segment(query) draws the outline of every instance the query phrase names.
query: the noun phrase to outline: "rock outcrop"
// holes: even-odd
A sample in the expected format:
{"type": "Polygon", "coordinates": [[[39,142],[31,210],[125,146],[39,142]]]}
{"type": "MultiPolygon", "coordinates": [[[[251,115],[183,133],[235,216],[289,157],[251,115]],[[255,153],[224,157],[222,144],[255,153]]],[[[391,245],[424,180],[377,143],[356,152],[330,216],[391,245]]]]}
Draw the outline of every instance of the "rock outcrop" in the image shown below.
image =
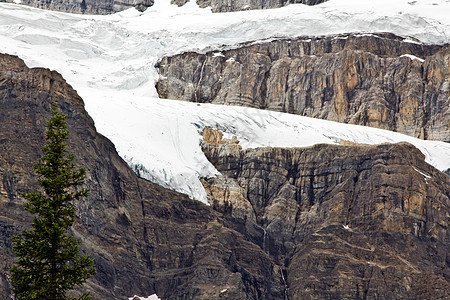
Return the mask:
{"type": "MultiPolygon", "coordinates": [[[[21,4],[43,9],[53,10],[72,13],[101,14],[111,14],[125,10],[129,8],[133,7],[140,11],[144,11],[149,7],[153,6],[155,0],[66,0],[62,1],[52,0],[21,0],[21,4]]],[[[328,0],[236,0],[196,0],[197,4],[202,8],[211,7],[212,12],[228,12],[255,9],[278,8],[289,4],[300,3],[308,5],[314,5],[322,3],[328,0]]],[[[190,0],[171,0],[171,3],[180,6],[186,4],[190,0]]],[[[0,2],[6,2],[13,3],[15,0],[0,0],[0,2]]]]}
{"type": "Polygon", "coordinates": [[[0,299],[8,299],[11,295],[9,284],[9,269],[14,262],[11,238],[31,223],[32,216],[23,209],[23,199],[21,193],[39,189],[32,165],[39,160],[52,100],[56,100],[61,110],[68,115],[67,121],[70,132],[69,151],[76,156],[76,164],[87,169],[86,185],[90,190],[90,196],[77,204],[77,218],[72,234],[82,241],[82,248],[94,258],[98,274],[86,284],[95,299],[126,299],[136,294],[145,296],[156,293],[164,299],[212,299],[220,297],[224,299],[281,299],[284,290],[279,269],[267,253],[242,234],[233,229],[234,225],[210,208],[185,196],[138,178],[117,154],[112,143],[96,132],[93,121],[85,111],[83,101],[58,73],[43,69],[28,69],[18,57],[0,54],[0,299]]]}
{"type": "Polygon", "coordinates": [[[416,137],[450,142],[450,45],[425,45],[390,34],[351,34],[313,38],[282,39],[263,43],[242,45],[238,48],[201,54],[189,52],[171,57],[164,57],[157,65],[161,76],[157,84],[159,97],[199,102],[247,106],[354,124],[370,126],[396,131],[416,137]]]}
{"type": "Polygon", "coordinates": [[[450,270],[448,262],[450,195],[450,178],[424,162],[424,156],[409,144],[370,146],[359,145],[345,146],[320,145],[303,149],[284,149],[270,148],[243,150],[236,139],[224,140],[221,133],[209,128],[204,130],[204,150],[210,160],[222,172],[223,177],[203,180],[212,203],[210,207],[137,177],[116,152],[111,142],[96,132],[93,122],[84,109],[83,101],[58,73],[43,69],[30,69],[17,57],[0,54],[0,187],[0,299],[11,298],[8,270],[15,261],[10,237],[27,227],[33,217],[23,210],[21,193],[39,189],[31,166],[41,157],[40,147],[44,142],[45,122],[50,116],[51,100],[57,100],[60,108],[66,114],[70,132],[69,149],[76,157],[76,164],[87,168],[87,187],[91,189],[90,196],[77,204],[77,218],[72,234],[82,241],[82,249],[94,257],[98,274],[86,284],[95,299],[124,299],[135,294],[146,295],[156,293],[163,299],[415,299],[449,298],[450,270]]]}
{"type": "MultiPolygon", "coordinates": [[[[140,11],[145,11],[146,9],[154,4],[154,0],[66,0],[62,1],[52,0],[47,0],[43,1],[39,0],[21,0],[21,4],[43,9],[60,11],[62,12],[88,14],[111,14],[125,10],[133,7],[140,11]]],[[[0,2],[6,2],[13,3],[13,0],[0,0],[0,2]]]]}
{"type": "Polygon", "coordinates": [[[385,144],[376,146],[360,145],[347,146],[319,145],[309,148],[284,149],[280,148],[240,149],[236,143],[209,143],[205,138],[203,149],[208,158],[224,176],[203,181],[212,206],[237,224],[242,223],[242,232],[249,228],[249,236],[257,228],[264,233],[262,248],[284,267],[282,271],[290,299],[444,299],[450,296],[450,267],[448,263],[450,196],[450,180],[448,176],[425,163],[423,154],[410,144],[385,144]]]}
{"type": "MultiPolygon", "coordinates": [[[[286,6],[286,5],[299,3],[309,5],[314,5],[322,3],[328,0],[196,0],[196,2],[199,6],[203,8],[207,7],[211,7],[212,12],[227,12],[249,10],[275,8],[286,6]]],[[[181,6],[192,0],[171,0],[171,3],[181,6]]]]}

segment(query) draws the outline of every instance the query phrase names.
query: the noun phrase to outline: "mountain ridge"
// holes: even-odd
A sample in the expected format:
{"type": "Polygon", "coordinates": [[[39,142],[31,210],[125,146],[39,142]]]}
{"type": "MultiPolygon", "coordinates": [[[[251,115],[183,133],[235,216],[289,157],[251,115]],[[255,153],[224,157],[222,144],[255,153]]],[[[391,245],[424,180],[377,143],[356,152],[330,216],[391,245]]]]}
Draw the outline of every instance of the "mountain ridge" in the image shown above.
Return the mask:
{"type": "Polygon", "coordinates": [[[15,259],[12,249],[12,235],[18,234],[31,223],[32,216],[24,210],[20,193],[38,189],[37,181],[32,169],[33,164],[40,158],[40,148],[44,141],[45,121],[51,114],[51,102],[57,101],[60,109],[67,115],[69,134],[68,148],[76,158],[75,163],[86,168],[86,187],[90,189],[90,196],[77,203],[77,218],[71,234],[81,240],[82,251],[87,251],[95,261],[98,274],[86,284],[94,299],[122,299],[137,294],[151,294],[156,292],[163,298],[191,297],[204,295],[216,295],[230,284],[230,295],[243,295],[247,284],[255,288],[254,293],[260,293],[268,287],[262,282],[269,282],[275,287],[267,295],[280,293],[276,279],[279,275],[264,268],[274,266],[268,256],[241,234],[235,231],[211,208],[182,194],[171,191],[137,177],[115,150],[114,145],[107,139],[96,132],[93,122],[84,109],[83,101],[58,73],[42,68],[30,69],[17,57],[0,54],[0,121],[2,130],[0,134],[0,245],[1,276],[0,297],[6,299],[12,296],[9,285],[9,270],[15,259]],[[251,253],[265,263],[261,266],[248,258],[246,253],[251,253]],[[227,280],[213,288],[219,274],[227,280]],[[233,264],[228,263],[227,255],[234,255],[233,264]],[[219,237],[226,234],[232,237],[224,240],[219,237]],[[172,288],[175,281],[177,288],[172,288]],[[234,289],[232,283],[238,284],[234,289]]]}
{"type": "MultiPolygon", "coordinates": [[[[205,139],[204,150],[229,181],[241,175],[241,183],[253,181],[253,172],[259,173],[269,186],[276,187],[281,178],[286,187],[275,190],[278,199],[254,208],[256,212],[267,211],[264,217],[239,212],[239,205],[228,206],[217,197],[226,195],[232,186],[213,196],[214,204],[210,207],[137,177],[118,155],[110,141],[96,132],[93,122],[84,109],[83,101],[58,73],[47,69],[30,69],[17,57],[0,54],[0,124],[5,130],[0,131],[0,224],[1,264],[0,297],[10,298],[8,270],[15,261],[10,238],[28,225],[32,217],[24,211],[20,194],[38,187],[31,165],[40,157],[40,147],[44,141],[45,119],[50,116],[51,102],[57,100],[62,111],[66,114],[70,135],[68,145],[78,164],[87,168],[86,186],[91,189],[90,196],[77,204],[77,218],[72,234],[81,240],[82,249],[94,257],[98,274],[86,284],[95,299],[122,299],[136,294],[145,295],[156,293],[164,299],[250,299],[319,298],[328,297],[358,299],[364,295],[403,299],[418,296],[435,298],[448,296],[448,269],[445,265],[445,251],[450,234],[444,224],[449,212],[450,178],[424,162],[424,155],[409,144],[370,146],[341,146],[319,145],[308,148],[281,149],[267,148],[241,150],[235,142],[209,146],[205,139]],[[392,191],[401,198],[388,197],[385,205],[393,205],[393,211],[380,209],[377,213],[346,221],[346,206],[338,205],[329,211],[331,202],[352,203],[350,196],[369,192],[375,195],[387,195],[392,191]],[[299,214],[289,205],[278,206],[283,199],[294,205],[305,203],[291,236],[288,216],[299,214]],[[297,166],[309,179],[312,189],[282,177],[297,177],[297,166]],[[302,188],[304,199],[296,203],[296,197],[290,197],[290,184],[302,188]],[[393,228],[383,219],[395,215],[397,211],[405,217],[392,219],[393,228]],[[353,171],[359,164],[365,170],[356,177],[353,171]],[[294,158],[299,163],[285,163],[289,157],[294,158]],[[359,186],[352,194],[347,185],[359,186]],[[339,281],[342,272],[351,277],[339,281]],[[416,185],[414,189],[402,184],[406,182],[416,185]],[[368,190],[358,190],[365,186],[373,186],[368,190]],[[284,167],[295,168],[290,171],[283,171],[284,167]],[[393,284],[382,284],[386,279],[393,284]],[[320,247],[324,242],[329,248],[320,247]],[[349,158],[347,151],[354,153],[349,158]],[[358,185],[359,180],[367,183],[358,185]]],[[[383,198],[378,198],[371,204],[362,195],[352,208],[357,212],[366,205],[373,211],[383,198]]],[[[220,188],[220,178],[210,180],[208,184],[220,188]]],[[[253,196],[262,197],[255,189],[253,196]]]]}
{"type": "MultiPolygon", "coordinates": [[[[15,260],[10,237],[28,226],[32,216],[24,211],[21,193],[39,189],[31,166],[38,160],[52,101],[57,100],[67,119],[70,132],[69,147],[79,166],[86,167],[90,196],[77,204],[77,218],[71,234],[81,240],[82,249],[95,258],[98,274],[85,285],[96,299],[123,299],[136,295],[156,294],[163,299],[445,299],[450,297],[450,268],[448,260],[450,201],[449,168],[450,143],[418,139],[385,130],[315,119],[278,111],[297,111],[302,101],[290,101],[296,87],[311,86],[310,91],[318,91],[311,110],[319,115],[344,118],[355,111],[353,120],[378,122],[384,127],[401,124],[411,135],[446,140],[449,95],[449,19],[445,13],[450,3],[442,0],[396,1],[357,1],[331,0],[318,6],[294,5],[278,9],[212,13],[213,8],[200,9],[193,0],[178,8],[168,0],[124,2],[85,0],[87,14],[90,9],[111,10],[136,5],[139,10],[131,9],[108,16],[78,15],[45,11],[18,5],[0,4],[0,52],[16,53],[19,57],[0,53],[0,236],[0,298],[13,298],[8,270],[15,260]],[[172,74],[181,72],[181,84],[170,91],[193,89],[196,99],[204,102],[215,68],[238,63],[245,67],[230,73],[245,89],[238,101],[255,102],[256,98],[273,111],[156,98],[156,61],[164,69],[161,59],[176,61],[172,74]],[[301,68],[313,75],[297,81],[301,68]],[[195,201],[175,189],[210,205],[195,201]]],[[[197,0],[227,10],[264,3],[270,6],[294,1],[233,1],[197,0]]],[[[82,2],[65,2],[70,5],[82,10],[82,2]]],[[[38,5],[60,5],[52,0],[38,5]]],[[[225,85],[211,90],[223,92],[225,85]]]]}
{"type": "MultiPolygon", "coordinates": [[[[61,1],[49,0],[45,1],[35,0],[2,0],[1,2],[20,4],[42,9],[64,12],[82,14],[88,14],[101,15],[112,14],[133,8],[141,12],[154,5],[155,0],[67,0],[61,1]]],[[[211,11],[215,13],[229,12],[247,10],[264,9],[277,8],[291,4],[295,4],[299,3],[307,5],[315,5],[328,1],[326,0],[235,0],[231,1],[215,0],[170,0],[170,3],[179,6],[185,5],[191,1],[196,3],[199,7],[204,8],[210,7],[211,11]]]]}
{"type": "Polygon", "coordinates": [[[302,37],[295,39],[275,39],[266,43],[252,43],[221,52],[213,51],[202,54],[191,52],[163,58],[157,65],[160,76],[156,86],[160,98],[176,99],[194,102],[246,106],[290,113],[346,123],[370,126],[399,132],[423,139],[431,139],[450,142],[450,45],[427,45],[412,43],[394,34],[350,34],[321,37],[302,37]]]}

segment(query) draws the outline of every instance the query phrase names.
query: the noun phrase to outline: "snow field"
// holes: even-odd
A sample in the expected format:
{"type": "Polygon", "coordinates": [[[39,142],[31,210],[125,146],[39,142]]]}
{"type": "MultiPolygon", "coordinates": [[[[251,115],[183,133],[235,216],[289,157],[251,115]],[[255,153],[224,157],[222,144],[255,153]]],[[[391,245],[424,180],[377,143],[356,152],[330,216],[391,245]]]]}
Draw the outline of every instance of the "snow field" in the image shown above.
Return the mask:
{"type": "Polygon", "coordinates": [[[192,198],[207,203],[206,194],[198,178],[215,176],[219,173],[206,159],[200,148],[202,127],[209,126],[220,129],[229,136],[236,135],[244,148],[265,146],[302,147],[320,143],[337,143],[344,141],[372,144],[405,141],[412,143],[425,154],[429,163],[442,170],[450,168],[450,145],[442,142],[426,141],[387,131],[241,107],[227,107],[157,99],[155,85],[158,75],[154,65],[161,57],[187,51],[220,51],[242,42],[268,40],[278,37],[313,36],[354,32],[393,32],[412,42],[444,44],[450,42],[450,0],[393,1],[389,0],[332,0],[316,6],[292,5],[277,9],[214,14],[208,8],[200,9],[193,1],[182,7],[171,5],[169,0],[156,0],[154,6],[141,13],[133,9],[109,16],[76,15],[36,9],[20,5],[0,3],[0,52],[18,55],[31,67],[46,67],[58,71],[78,92],[85,102],[87,110],[94,120],[98,131],[110,139],[115,145],[119,153],[139,175],[162,185],[187,194],[192,198]]]}
{"type": "Polygon", "coordinates": [[[152,295],[148,296],[149,297],[144,297],[136,296],[136,295],[127,299],[132,300],[162,300],[155,294],[152,295]]]}
{"type": "Polygon", "coordinates": [[[414,145],[425,154],[427,162],[441,170],[450,169],[450,143],[422,140],[398,133],[374,128],[340,123],[289,114],[243,107],[226,106],[142,97],[136,97],[127,101],[125,93],[123,98],[115,99],[106,95],[98,95],[97,101],[85,103],[95,121],[99,132],[107,132],[109,137],[114,143],[119,153],[135,170],[139,169],[140,176],[164,186],[187,194],[192,198],[207,203],[206,193],[199,179],[217,176],[218,172],[207,160],[200,147],[201,139],[200,132],[207,126],[221,130],[228,137],[236,136],[244,149],[268,146],[277,147],[306,147],[321,143],[338,144],[343,141],[365,144],[407,142],[414,145]],[[111,119],[120,119],[120,122],[111,122],[111,119]]]}

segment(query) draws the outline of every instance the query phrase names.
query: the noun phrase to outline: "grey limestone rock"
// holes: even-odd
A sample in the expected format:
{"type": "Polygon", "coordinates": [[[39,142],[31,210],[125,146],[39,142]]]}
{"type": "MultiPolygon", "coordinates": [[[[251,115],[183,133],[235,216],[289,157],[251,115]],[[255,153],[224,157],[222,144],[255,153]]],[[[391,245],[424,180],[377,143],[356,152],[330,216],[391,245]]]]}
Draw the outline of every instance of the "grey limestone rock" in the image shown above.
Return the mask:
{"type": "Polygon", "coordinates": [[[21,193],[39,189],[32,167],[41,155],[40,148],[44,141],[45,122],[50,116],[51,100],[58,101],[60,109],[66,114],[70,132],[69,149],[76,157],[76,164],[87,168],[87,186],[91,191],[89,197],[77,203],[77,218],[71,234],[81,240],[83,251],[87,251],[95,260],[98,274],[86,283],[95,299],[125,299],[134,295],[148,295],[156,293],[163,299],[287,299],[447,299],[450,295],[450,269],[448,263],[450,196],[450,177],[427,164],[419,151],[409,144],[381,145],[318,145],[313,147],[292,149],[270,148],[243,150],[236,139],[224,140],[220,132],[210,129],[204,129],[203,151],[223,176],[203,181],[212,205],[208,206],[137,177],[116,152],[113,144],[96,132],[93,121],[85,111],[83,101],[58,73],[45,69],[30,69],[17,57],[0,54],[0,299],[11,298],[8,270],[14,262],[11,237],[27,227],[33,217],[23,209],[21,193]]]}
{"type": "MultiPolygon", "coordinates": [[[[101,14],[110,14],[122,11],[129,8],[134,7],[139,11],[143,11],[154,4],[154,0],[58,0],[22,0],[21,4],[43,9],[53,10],[72,13],[101,14]]],[[[0,0],[4,2],[14,2],[11,0],[0,0]]]]}
{"type": "Polygon", "coordinates": [[[307,148],[265,148],[242,150],[234,143],[212,143],[204,136],[203,150],[208,158],[222,174],[222,177],[205,180],[205,186],[212,206],[230,219],[239,220],[250,236],[253,228],[260,228],[258,240],[262,249],[271,255],[275,261],[283,263],[289,299],[412,299],[417,298],[444,299],[450,296],[449,291],[450,286],[448,261],[450,196],[450,178],[424,162],[424,155],[410,144],[385,144],[376,146],[360,145],[319,145],[307,148]]]}
{"type": "Polygon", "coordinates": [[[170,57],[164,57],[158,65],[161,76],[157,83],[157,90],[161,98],[177,99],[190,101],[254,107],[347,123],[377,127],[403,133],[424,139],[450,141],[450,45],[425,45],[406,41],[401,37],[390,34],[378,34],[366,35],[350,34],[313,38],[282,39],[263,43],[243,45],[232,49],[222,51],[220,55],[214,55],[217,51],[203,54],[189,52],[170,57]]]}
{"type": "MultiPolygon", "coordinates": [[[[196,2],[199,6],[203,8],[207,7],[211,7],[213,12],[227,12],[247,10],[263,9],[276,8],[282,7],[290,4],[294,4],[299,3],[309,5],[314,5],[322,3],[328,0],[196,0],[196,2]]],[[[192,0],[171,0],[171,3],[181,6],[192,0]]]]}
{"type": "MultiPolygon", "coordinates": [[[[155,0],[22,0],[21,4],[43,9],[53,10],[74,13],[101,14],[110,14],[122,11],[129,8],[134,7],[140,11],[144,11],[149,7],[153,6],[155,0]]],[[[202,8],[211,7],[213,12],[227,12],[254,9],[276,8],[295,3],[301,3],[309,5],[313,5],[325,2],[326,0],[236,0],[197,0],[197,4],[202,8]]],[[[186,4],[190,0],[171,0],[171,3],[180,6],[186,4]]],[[[13,3],[13,0],[0,0],[0,2],[6,2],[13,3]]]]}
{"type": "Polygon", "coordinates": [[[11,239],[14,234],[18,234],[31,223],[32,215],[24,210],[21,193],[38,190],[37,179],[33,172],[33,165],[40,158],[47,121],[50,116],[51,102],[56,99],[61,110],[68,115],[67,121],[70,132],[68,144],[69,151],[76,156],[76,165],[85,167],[87,171],[86,185],[90,190],[90,196],[77,203],[77,216],[72,234],[81,241],[82,250],[88,252],[95,260],[97,275],[87,282],[87,289],[95,299],[126,299],[135,295],[147,296],[156,293],[164,299],[232,299],[259,298],[274,299],[282,297],[283,290],[279,268],[261,248],[241,233],[233,229],[233,225],[206,205],[137,177],[117,153],[112,143],[96,131],[92,120],[84,109],[83,101],[61,75],[46,69],[30,69],[17,57],[0,54],[0,299],[8,299],[12,296],[9,284],[9,269],[15,261],[11,239]]]}

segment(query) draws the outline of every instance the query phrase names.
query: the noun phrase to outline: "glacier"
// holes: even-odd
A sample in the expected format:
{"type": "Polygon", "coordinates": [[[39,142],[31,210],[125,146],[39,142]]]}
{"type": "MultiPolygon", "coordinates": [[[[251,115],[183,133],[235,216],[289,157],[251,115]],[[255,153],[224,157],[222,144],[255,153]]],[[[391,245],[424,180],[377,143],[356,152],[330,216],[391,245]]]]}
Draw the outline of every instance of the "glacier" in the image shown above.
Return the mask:
{"type": "Polygon", "coordinates": [[[391,1],[349,0],[332,0],[316,6],[297,4],[275,9],[213,14],[209,8],[201,9],[192,1],[180,8],[170,4],[170,0],[156,0],[154,5],[142,13],[132,9],[109,16],[77,15],[36,9],[21,5],[0,3],[0,52],[17,55],[30,67],[45,67],[58,71],[77,91],[84,100],[88,112],[94,120],[97,130],[113,142],[118,152],[141,177],[186,194],[207,204],[206,194],[199,179],[218,176],[219,172],[207,160],[200,148],[202,129],[207,126],[219,129],[229,136],[236,136],[243,148],[268,147],[305,147],[320,143],[337,144],[343,141],[365,144],[391,143],[404,141],[413,144],[425,154],[427,162],[441,170],[450,169],[450,144],[436,141],[426,141],[389,131],[249,108],[190,103],[172,100],[158,99],[155,87],[158,76],[155,65],[163,56],[189,51],[204,52],[214,50],[219,55],[222,50],[236,47],[239,43],[265,41],[282,37],[319,36],[331,34],[389,32],[405,37],[405,41],[416,43],[441,44],[450,43],[450,1],[444,0],[391,1]]]}

